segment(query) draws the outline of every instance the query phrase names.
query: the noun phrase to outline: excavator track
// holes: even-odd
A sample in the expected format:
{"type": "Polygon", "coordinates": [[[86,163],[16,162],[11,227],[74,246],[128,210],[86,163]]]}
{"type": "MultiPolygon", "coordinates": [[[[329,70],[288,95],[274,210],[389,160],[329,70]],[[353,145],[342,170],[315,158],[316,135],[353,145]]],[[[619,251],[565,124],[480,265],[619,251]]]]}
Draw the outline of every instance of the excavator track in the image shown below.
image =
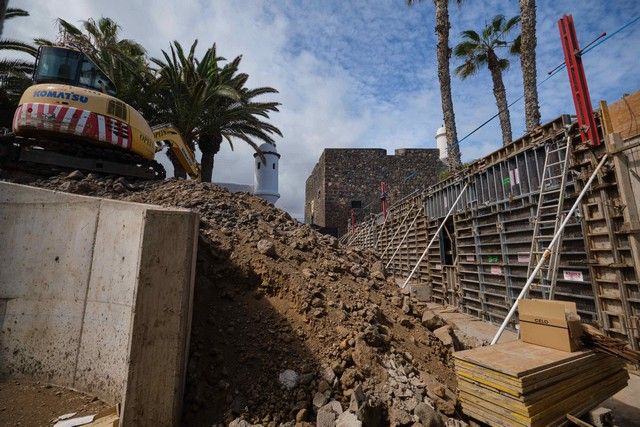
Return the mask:
{"type": "Polygon", "coordinates": [[[47,139],[25,138],[10,133],[0,137],[0,170],[22,171],[39,175],[51,176],[65,171],[78,170],[141,179],[163,179],[167,176],[164,167],[155,160],[149,160],[130,152],[113,148],[107,148],[76,141],[63,141],[47,139]]]}

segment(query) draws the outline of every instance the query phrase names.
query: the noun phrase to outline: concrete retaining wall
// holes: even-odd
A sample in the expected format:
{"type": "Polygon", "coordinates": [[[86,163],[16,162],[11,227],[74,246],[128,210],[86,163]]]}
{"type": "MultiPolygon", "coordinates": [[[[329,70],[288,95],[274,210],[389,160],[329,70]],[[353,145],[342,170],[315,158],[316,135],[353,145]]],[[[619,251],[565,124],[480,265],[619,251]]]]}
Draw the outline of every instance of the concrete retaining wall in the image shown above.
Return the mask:
{"type": "Polygon", "coordinates": [[[175,425],[179,422],[188,349],[197,241],[198,215],[189,211],[80,196],[0,182],[0,339],[0,375],[7,377],[27,377],[88,392],[108,402],[123,404],[121,421],[125,425],[175,425]]]}

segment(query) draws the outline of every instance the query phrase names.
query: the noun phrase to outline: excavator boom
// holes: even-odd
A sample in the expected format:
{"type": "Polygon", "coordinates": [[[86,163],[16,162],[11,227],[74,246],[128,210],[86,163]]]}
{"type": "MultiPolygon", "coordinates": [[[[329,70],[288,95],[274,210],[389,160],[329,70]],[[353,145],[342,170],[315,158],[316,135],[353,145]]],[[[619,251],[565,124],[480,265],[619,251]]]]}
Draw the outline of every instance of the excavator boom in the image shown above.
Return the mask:
{"type": "Polygon", "coordinates": [[[182,167],[192,179],[199,180],[201,175],[200,167],[191,148],[187,146],[179,131],[170,124],[163,124],[152,127],[155,141],[159,143],[165,141],[169,146],[169,148],[177,159],[182,167]]]}

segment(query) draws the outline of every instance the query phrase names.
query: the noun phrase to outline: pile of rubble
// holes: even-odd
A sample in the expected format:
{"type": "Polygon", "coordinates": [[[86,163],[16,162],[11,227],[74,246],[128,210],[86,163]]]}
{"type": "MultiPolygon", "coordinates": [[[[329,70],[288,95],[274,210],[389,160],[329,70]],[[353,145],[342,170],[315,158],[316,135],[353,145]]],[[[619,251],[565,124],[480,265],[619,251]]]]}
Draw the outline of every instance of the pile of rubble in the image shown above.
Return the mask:
{"type": "Polygon", "coordinates": [[[455,377],[452,368],[451,351],[458,343],[449,326],[433,312],[423,310],[409,295],[401,294],[393,278],[386,277],[382,263],[370,252],[342,247],[335,238],[321,235],[265,202],[248,194],[233,194],[215,185],[183,180],[140,182],[76,173],[32,181],[31,185],[74,193],[168,206],[189,208],[199,212],[201,219],[191,342],[183,420],[188,425],[232,424],[236,426],[263,425],[373,426],[378,425],[464,425],[458,418],[455,377]]]}

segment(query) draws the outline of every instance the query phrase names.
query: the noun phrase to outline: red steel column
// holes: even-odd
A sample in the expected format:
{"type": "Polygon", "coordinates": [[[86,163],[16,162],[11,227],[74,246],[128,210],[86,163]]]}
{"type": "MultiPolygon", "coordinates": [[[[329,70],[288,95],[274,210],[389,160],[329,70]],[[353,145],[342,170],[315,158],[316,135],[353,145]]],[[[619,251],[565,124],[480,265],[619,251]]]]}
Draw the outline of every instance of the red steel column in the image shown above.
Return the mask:
{"type": "Polygon", "coordinates": [[[558,21],[558,25],[565,58],[565,62],[568,73],[574,103],[576,110],[580,133],[582,142],[594,146],[600,145],[601,141],[598,133],[594,116],[589,92],[575,29],[571,15],[565,15],[558,21]]]}

